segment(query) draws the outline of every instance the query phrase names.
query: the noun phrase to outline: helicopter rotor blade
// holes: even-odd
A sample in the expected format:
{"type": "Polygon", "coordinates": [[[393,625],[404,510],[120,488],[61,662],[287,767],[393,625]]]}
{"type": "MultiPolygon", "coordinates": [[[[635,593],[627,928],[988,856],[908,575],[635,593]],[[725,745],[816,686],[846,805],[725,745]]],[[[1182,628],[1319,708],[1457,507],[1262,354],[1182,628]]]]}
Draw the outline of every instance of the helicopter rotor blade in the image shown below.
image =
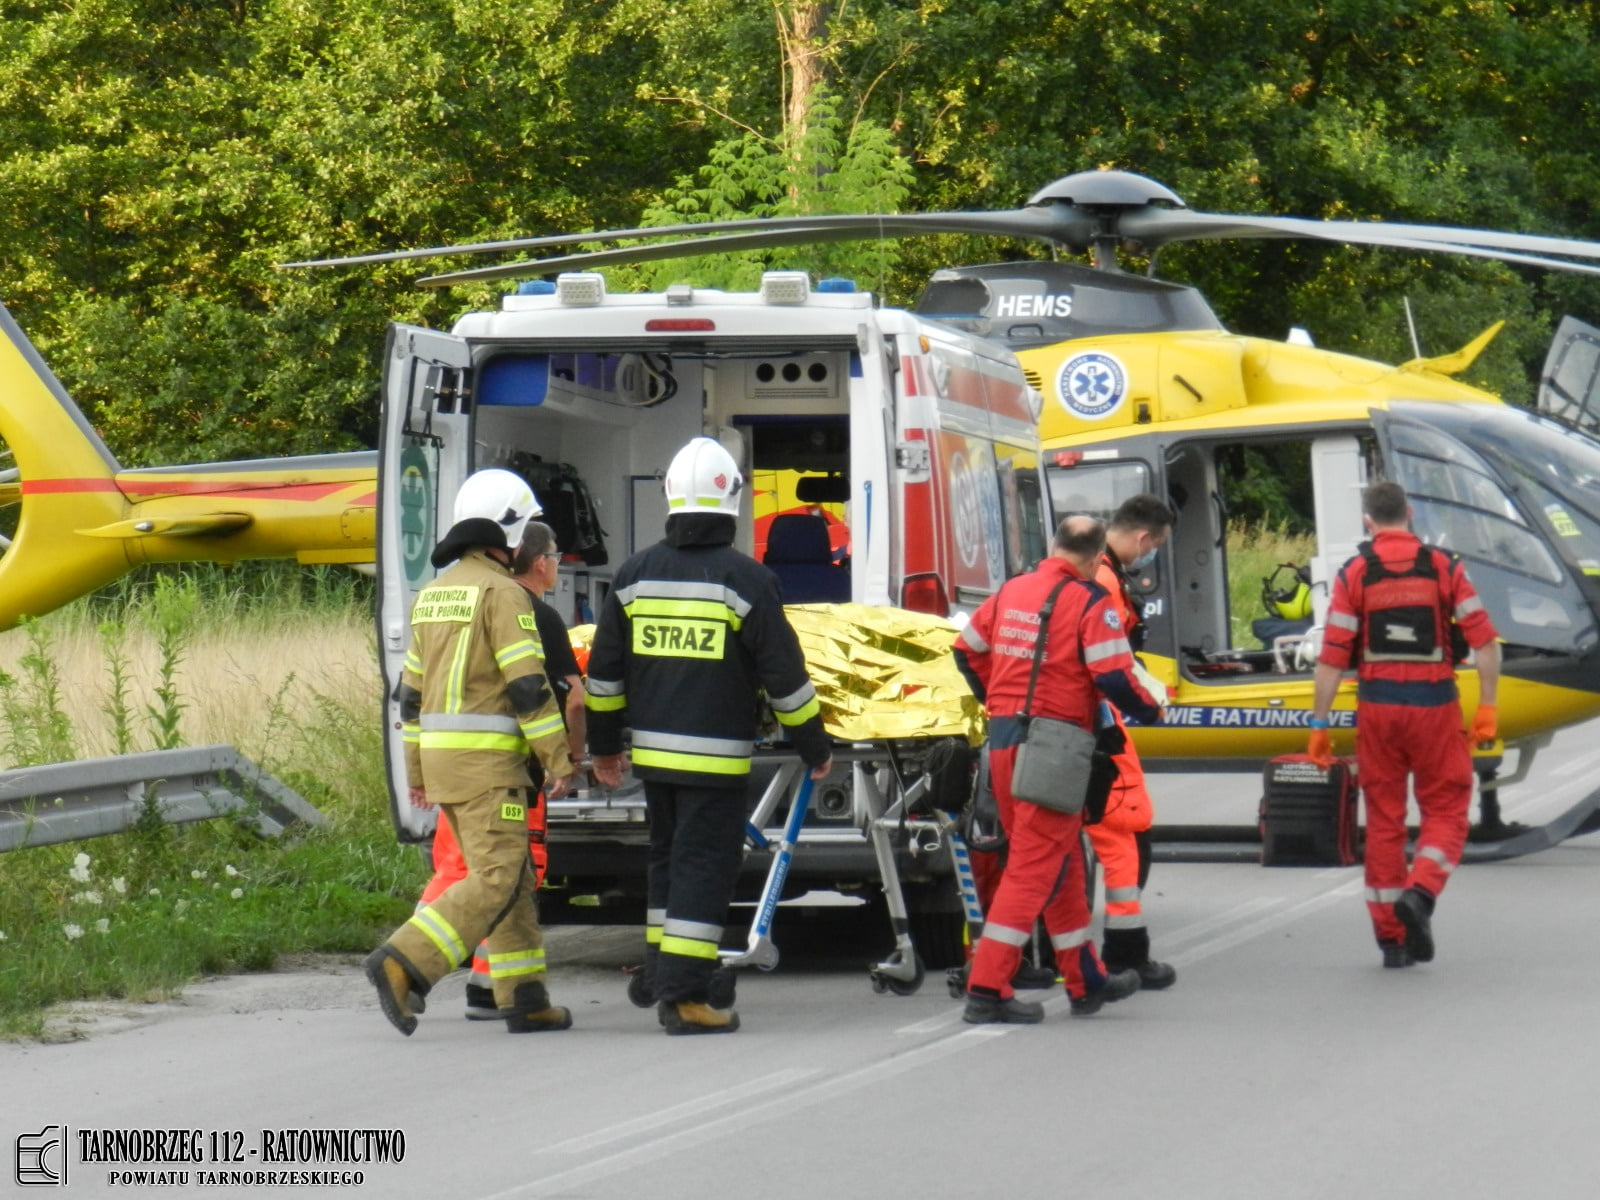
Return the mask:
{"type": "MultiPolygon", "coordinates": [[[[702,237],[501,264],[427,277],[418,281],[419,286],[440,287],[472,282],[768,248],[789,245],[948,233],[1034,238],[1069,245],[1085,246],[1097,225],[1090,217],[1064,209],[1042,206],[1009,211],[787,218],[758,223],[756,231],[716,234],[705,231],[753,224],[745,221],[687,227],[703,232],[702,237]]],[[[609,239],[617,233],[585,234],[583,241],[609,239]]]]}
{"type": "MultiPolygon", "coordinates": [[[[844,240],[948,232],[1065,240],[1085,236],[1093,219],[1066,207],[1042,205],[1013,210],[909,214],[842,214],[757,218],[595,231],[426,248],[278,264],[281,269],[370,264],[497,251],[555,248],[597,242],[654,237],[722,236],[736,234],[785,235],[800,229],[814,231],[810,240],[844,240]]],[[[771,245],[793,244],[791,237],[771,245]]],[[[761,248],[758,242],[743,248],[761,248]]]]}
{"type": "MultiPolygon", "coordinates": [[[[1151,248],[1178,241],[1265,238],[1305,238],[1371,245],[1416,247],[1427,244],[1453,248],[1451,252],[1464,253],[1464,247],[1537,254],[1600,258],[1600,243],[1573,239],[1438,226],[1382,222],[1329,221],[1287,217],[1216,214],[1148,208],[1124,213],[1117,227],[1121,236],[1151,248]]],[[[1560,259],[1528,259],[1507,258],[1507,261],[1532,261],[1542,265],[1562,265],[1560,259]]]]}
{"type": "MultiPolygon", "coordinates": [[[[434,288],[521,276],[530,276],[799,244],[949,232],[977,232],[973,229],[929,228],[927,223],[908,229],[887,221],[874,230],[844,226],[796,226],[780,230],[721,235],[648,245],[574,254],[466,270],[422,278],[417,285],[434,288]]],[[[1303,238],[1483,258],[1580,274],[1600,275],[1600,266],[1479,246],[1395,236],[1389,227],[1364,227],[1363,237],[1354,238],[1316,227],[1322,223],[1308,221],[1300,231],[1278,228],[1201,234],[1183,241],[1226,237],[1303,238]]],[[[992,231],[1017,236],[1014,223],[1006,229],[992,231]]],[[[1051,241],[1059,240],[1041,231],[1033,235],[1051,241]]],[[[1589,252],[1600,257],[1600,246],[1594,246],[1589,252]]],[[[1128,240],[1141,241],[1135,234],[1128,240]]]]}

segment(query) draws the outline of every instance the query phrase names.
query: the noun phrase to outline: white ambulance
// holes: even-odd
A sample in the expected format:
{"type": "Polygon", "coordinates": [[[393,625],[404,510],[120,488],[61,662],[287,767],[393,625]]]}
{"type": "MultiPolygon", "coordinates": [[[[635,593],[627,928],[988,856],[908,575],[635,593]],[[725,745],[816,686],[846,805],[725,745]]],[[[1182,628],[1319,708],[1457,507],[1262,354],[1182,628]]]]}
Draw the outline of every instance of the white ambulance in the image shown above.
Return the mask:
{"type": "MultiPolygon", "coordinates": [[[[396,323],[388,334],[379,476],[380,649],[387,687],[387,754],[394,819],[403,840],[426,840],[434,815],[407,806],[395,688],[408,642],[411,600],[434,575],[429,552],[448,527],[453,494],[470,471],[506,466],[532,481],[565,554],[553,602],[571,626],[592,621],[622,560],[662,537],[666,512],[661,480],[674,453],[694,435],[714,436],[731,451],[746,473],[792,472],[799,501],[844,514],[848,544],[814,512],[786,513],[755,531],[762,498],[747,487],[737,545],[749,553],[759,544],[791,603],[849,601],[948,615],[973,609],[1005,579],[1037,562],[1046,545],[1038,472],[1038,400],[1009,349],[905,312],[876,306],[872,296],[833,280],[813,288],[804,272],[765,274],[759,292],[735,293],[676,286],[660,293],[609,294],[599,274],[567,274],[505,296],[499,311],[469,313],[448,333],[396,323]]],[[[643,899],[645,832],[642,794],[600,795],[597,790],[552,805],[550,882],[618,906],[643,899]]],[[[878,874],[851,795],[850,755],[839,755],[839,778],[818,786],[810,822],[791,868],[792,887],[861,887],[878,874]]],[[[939,908],[955,912],[953,892],[940,891],[939,908]]]]}

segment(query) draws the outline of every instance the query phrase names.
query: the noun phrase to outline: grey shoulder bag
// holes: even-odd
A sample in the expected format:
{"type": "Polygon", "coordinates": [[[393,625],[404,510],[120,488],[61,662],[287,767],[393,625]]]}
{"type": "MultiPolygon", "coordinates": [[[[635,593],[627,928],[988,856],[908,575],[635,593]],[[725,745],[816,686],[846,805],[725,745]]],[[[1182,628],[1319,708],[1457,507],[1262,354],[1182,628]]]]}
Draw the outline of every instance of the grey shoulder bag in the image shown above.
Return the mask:
{"type": "Polygon", "coordinates": [[[1095,735],[1071,722],[1030,715],[1033,697],[1044,656],[1055,602],[1070,576],[1054,587],[1040,611],[1040,628],[1023,708],[1019,716],[1025,735],[1017,750],[1012,771],[1011,790],[1015,798],[1067,814],[1078,813],[1085,805],[1096,743],[1095,735]]]}

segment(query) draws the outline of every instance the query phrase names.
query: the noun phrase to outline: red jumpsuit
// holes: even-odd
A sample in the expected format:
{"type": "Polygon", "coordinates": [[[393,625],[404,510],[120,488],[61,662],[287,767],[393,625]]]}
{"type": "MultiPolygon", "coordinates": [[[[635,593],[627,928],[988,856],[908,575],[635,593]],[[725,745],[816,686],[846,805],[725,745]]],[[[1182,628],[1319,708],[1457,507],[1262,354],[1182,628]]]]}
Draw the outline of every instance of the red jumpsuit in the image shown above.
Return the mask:
{"type": "MultiPolygon", "coordinates": [[[[1102,957],[1111,972],[1141,965],[1149,960],[1149,938],[1142,910],[1142,890],[1147,863],[1142,860],[1138,835],[1151,829],[1153,810],[1139,756],[1131,737],[1127,739],[1124,750],[1114,757],[1119,774],[1107,802],[1103,819],[1085,829],[1102,868],[1106,902],[1102,957]]],[[[1131,645],[1136,645],[1140,616],[1127,589],[1124,571],[1108,549],[1099,562],[1094,580],[1105,589],[1116,607],[1131,645]]],[[[1121,713],[1116,712],[1116,720],[1122,725],[1121,713]]]]}
{"type": "Polygon", "coordinates": [[[1367,904],[1379,943],[1404,943],[1406,931],[1394,912],[1394,903],[1409,886],[1437,897],[1460,860],[1468,832],[1473,778],[1468,735],[1462,724],[1448,629],[1454,621],[1474,649],[1494,641],[1497,633],[1459,562],[1442,550],[1431,549],[1435,579],[1412,573],[1422,543],[1404,530],[1381,530],[1371,545],[1386,571],[1385,577],[1369,586],[1367,560],[1358,554],[1336,575],[1320,662],[1347,670],[1359,652],[1356,758],[1366,805],[1365,879],[1367,904]],[[1402,610],[1407,606],[1434,608],[1436,661],[1417,661],[1418,656],[1396,656],[1372,649],[1372,614],[1402,610]],[[1406,861],[1408,780],[1414,788],[1422,822],[1409,872],[1406,861]]]}
{"type": "Polygon", "coordinates": [[[1067,814],[1013,799],[1010,785],[1029,678],[1039,631],[1039,610],[1062,577],[1071,579],[1058,595],[1030,712],[1094,729],[1102,695],[1142,720],[1159,720],[1160,709],[1133,677],[1133,662],[1120,617],[1104,589],[1080,577],[1065,559],[1050,556],[1035,571],[1011,580],[983,604],[957,639],[955,650],[980,687],[989,718],[991,777],[1003,826],[1008,836],[1008,857],[972,961],[968,987],[1008,998],[1023,949],[1042,911],[1068,995],[1080,999],[1103,988],[1107,974],[1092,941],[1080,838],[1081,814],[1067,814]]]}

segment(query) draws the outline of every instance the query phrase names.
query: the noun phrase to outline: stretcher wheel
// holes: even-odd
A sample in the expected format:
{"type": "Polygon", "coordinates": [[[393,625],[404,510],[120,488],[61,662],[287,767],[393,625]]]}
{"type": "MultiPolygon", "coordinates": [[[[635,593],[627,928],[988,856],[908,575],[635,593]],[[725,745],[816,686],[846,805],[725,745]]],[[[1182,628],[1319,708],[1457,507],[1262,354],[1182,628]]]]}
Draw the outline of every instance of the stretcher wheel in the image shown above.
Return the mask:
{"type": "Polygon", "coordinates": [[[966,996],[969,964],[964,964],[960,967],[949,969],[946,974],[946,984],[948,993],[952,999],[962,999],[966,996]]]}
{"type": "MultiPolygon", "coordinates": [[[[873,967],[870,972],[872,986],[875,993],[882,994],[889,992],[903,996],[911,995],[919,990],[925,978],[925,969],[920,956],[913,950],[913,976],[909,979],[902,979],[886,971],[881,967],[873,967]]],[[[901,966],[903,961],[897,952],[886,965],[901,966]]]]}
{"type": "Polygon", "coordinates": [[[644,973],[642,967],[631,973],[627,988],[627,996],[631,1003],[637,1007],[644,1008],[652,1007],[656,1002],[655,993],[644,973]]]}

